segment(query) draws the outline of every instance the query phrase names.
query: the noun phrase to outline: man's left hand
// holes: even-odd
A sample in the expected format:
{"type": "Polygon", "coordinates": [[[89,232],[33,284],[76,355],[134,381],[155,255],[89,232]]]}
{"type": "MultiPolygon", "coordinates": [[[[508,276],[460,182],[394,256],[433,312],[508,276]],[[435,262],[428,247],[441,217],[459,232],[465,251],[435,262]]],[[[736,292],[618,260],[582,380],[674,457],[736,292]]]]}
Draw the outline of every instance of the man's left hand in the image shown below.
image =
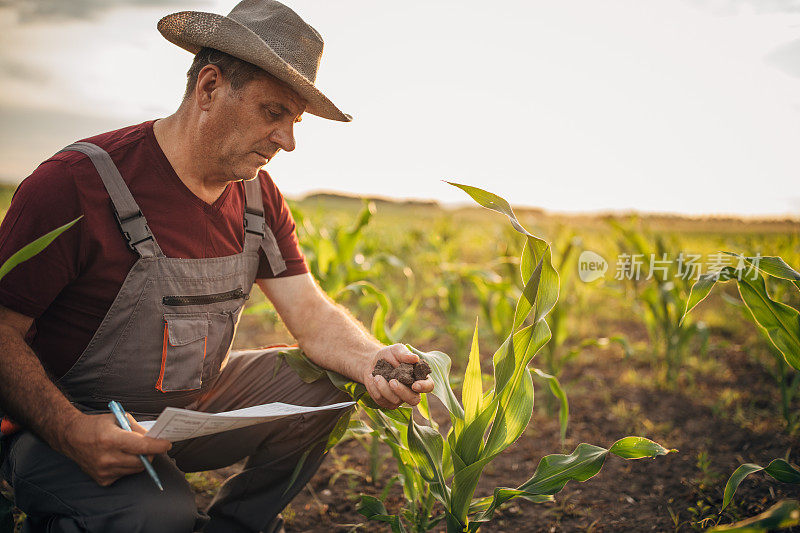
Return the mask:
{"type": "Polygon", "coordinates": [[[396,367],[401,363],[413,364],[419,361],[419,357],[411,352],[402,344],[396,344],[379,349],[369,367],[365,369],[362,381],[373,400],[382,407],[389,409],[395,409],[404,403],[414,406],[420,402],[420,394],[431,392],[435,386],[429,375],[425,380],[415,381],[410,388],[393,378],[389,383],[383,376],[373,376],[372,371],[377,361],[383,359],[396,367]]]}

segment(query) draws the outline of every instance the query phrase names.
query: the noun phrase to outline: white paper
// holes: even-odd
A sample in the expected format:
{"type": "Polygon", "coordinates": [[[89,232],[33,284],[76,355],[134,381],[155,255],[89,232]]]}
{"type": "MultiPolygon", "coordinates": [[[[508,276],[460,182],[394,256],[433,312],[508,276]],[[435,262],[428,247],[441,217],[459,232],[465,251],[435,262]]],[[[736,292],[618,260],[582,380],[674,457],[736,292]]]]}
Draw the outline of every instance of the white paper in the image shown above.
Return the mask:
{"type": "Polygon", "coordinates": [[[315,407],[294,405],[277,402],[218,413],[207,413],[171,407],[167,407],[159,416],[157,420],[140,422],[141,426],[148,430],[147,436],[168,440],[172,442],[221,432],[248,426],[293,415],[333,409],[341,409],[354,405],[354,402],[344,402],[328,405],[315,407]]]}

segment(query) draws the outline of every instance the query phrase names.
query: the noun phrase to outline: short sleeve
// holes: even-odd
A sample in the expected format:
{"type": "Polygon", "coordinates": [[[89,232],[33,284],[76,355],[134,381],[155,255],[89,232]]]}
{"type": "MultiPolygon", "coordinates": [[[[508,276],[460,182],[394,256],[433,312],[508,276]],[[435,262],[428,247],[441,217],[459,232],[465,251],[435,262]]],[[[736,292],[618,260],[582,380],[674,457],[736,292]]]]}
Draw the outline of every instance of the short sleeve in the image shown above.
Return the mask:
{"type": "MultiPolygon", "coordinates": [[[[0,225],[0,265],[23,247],[49,232],[81,216],[81,208],[74,182],[65,163],[59,160],[50,160],[43,163],[27,178],[23,181],[15,192],[8,210],[0,225]]],[[[76,278],[79,270],[81,221],[77,222],[38,254],[16,266],[0,280],[0,305],[34,319],[39,318],[66,285],[76,278]]]]}
{"type": "Polygon", "coordinates": [[[287,202],[265,170],[261,171],[260,175],[266,222],[274,234],[283,258],[286,264],[286,270],[275,277],[272,272],[263,250],[259,249],[260,261],[256,279],[293,276],[309,272],[304,255],[300,248],[296,233],[296,225],[287,202]]]}

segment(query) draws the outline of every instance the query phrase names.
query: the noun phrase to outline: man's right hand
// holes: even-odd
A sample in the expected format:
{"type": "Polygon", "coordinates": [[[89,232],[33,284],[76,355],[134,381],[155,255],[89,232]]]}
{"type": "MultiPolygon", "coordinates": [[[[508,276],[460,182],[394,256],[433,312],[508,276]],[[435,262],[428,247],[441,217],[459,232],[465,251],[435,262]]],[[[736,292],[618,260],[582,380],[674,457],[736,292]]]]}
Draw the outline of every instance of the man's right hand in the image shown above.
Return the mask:
{"type": "Polygon", "coordinates": [[[128,413],[128,418],[133,431],[129,432],[119,427],[113,414],[90,415],[78,413],[64,426],[59,439],[59,451],[74,461],[78,466],[101,486],[109,486],[121,477],[143,471],[144,467],[137,455],[141,454],[149,456],[152,461],[152,455],[164,453],[172,447],[168,440],[150,438],[145,436],[146,430],[141,426],[128,413]]]}

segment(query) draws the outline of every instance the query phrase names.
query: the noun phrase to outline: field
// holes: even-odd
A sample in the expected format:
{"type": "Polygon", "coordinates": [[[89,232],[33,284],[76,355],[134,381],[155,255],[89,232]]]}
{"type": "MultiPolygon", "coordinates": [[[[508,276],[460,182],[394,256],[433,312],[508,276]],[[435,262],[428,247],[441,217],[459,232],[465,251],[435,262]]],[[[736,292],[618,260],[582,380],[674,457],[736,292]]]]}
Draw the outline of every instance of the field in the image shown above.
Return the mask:
{"type": "MultiPolygon", "coordinates": [[[[734,282],[721,284],[678,326],[694,278],[679,269],[686,266],[679,257],[698,256],[702,273],[736,262],[718,251],[729,251],[750,256],[780,256],[795,269],[800,268],[800,222],[689,218],[662,216],[562,216],[518,208],[517,216],[527,230],[552,244],[552,262],[560,276],[560,298],[547,319],[554,336],[529,364],[557,378],[569,401],[568,427],[562,440],[561,402],[549,390],[548,383],[534,376],[535,404],[532,419],[518,440],[486,466],[475,496],[489,496],[495,486],[516,487],[529,478],[542,456],[570,452],[582,441],[607,448],[627,434],[645,437],[679,452],[630,462],[610,455],[600,473],[585,482],[570,481],[552,502],[534,504],[519,498],[504,505],[480,531],[696,531],[754,516],[783,499],[800,497],[799,485],[779,482],[762,472],[746,477],[723,512],[723,491],[731,474],[744,462],[764,466],[777,457],[796,464],[800,431],[800,379],[747,314],[734,282]],[[606,274],[595,281],[581,281],[589,266],[578,264],[583,251],[593,251],[607,261],[606,274]]],[[[523,289],[519,265],[524,239],[502,215],[476,206],[449,210],[430,203],[373,201],[318,195],[293,203],[300,239],[311,268],[329,294],[370,327],[422,351],[440,350],[452,358],[450,382],[459,400],[477,316],[484,391],[492,381],[492,354],[508,335],[516,301],[523,289]]],[[[347,432],[314,478],[283,514],[287,531],[376,531],[389,526],[368,520],[356,511],[363,494],[382,498],[389,513],[397,513],[405,501],[390,448],[365,433],[347,432]]],[[[240,324],[234,349],[294,342],[259,292],[255,291],[240,324]]],[[[204,505],[233,468],[187,476],[204,505]]],[[[789,283],[769,278],[771,297],[798,308],[800,292],[789,283]]],[[[449,426],[448,410],[431,396],[431,415],[444,428],[449,426]]]]}

